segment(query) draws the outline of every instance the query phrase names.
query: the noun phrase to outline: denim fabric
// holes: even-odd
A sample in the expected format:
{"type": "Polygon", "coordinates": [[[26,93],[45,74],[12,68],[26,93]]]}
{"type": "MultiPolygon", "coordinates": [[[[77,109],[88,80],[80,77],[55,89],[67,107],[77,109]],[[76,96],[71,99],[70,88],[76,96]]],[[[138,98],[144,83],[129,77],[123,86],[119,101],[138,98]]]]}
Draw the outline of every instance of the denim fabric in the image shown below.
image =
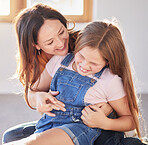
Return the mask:
{"type": "Polygon", "coordinates": [[[70,136],[73,141],[74,144],[77,145],[94,145],[94,142],[101,133],[101,129],[97,129],[86,127],[87,126],[82,123],[71,123],[67,124],[57,127],[63,130],[70,136]]]}
{"type": "MultiPolygon", "coordinates": [[[[97,81],[96,80],[86,76],[82,76],[78,73],[77,72],[66,69],[66,68],[69,64],[73,58],[75,56],[72,54],[68,54],[61,63],[63,66],[58,69],[52,80],[50,88],[53,91],[59,91],[60,93],[55,97],[60,101],[61,101],[65,104],[66,112],[65,112],[58,110],[54,110],[51,112],[57,115],[54,117],[49,116],[45,114],[43,116],[39,121],[36,126],[36,130],[37,129],[35,133],[39,133],[49,129],[57,127],[62,129],[62,125],[64,129],[65,128],[68,128],[64,131],[68,130],[67,133],[72,133],[68,135],[71,137],[71,134],[75,136],[76,139],[77,137],[77,143],[75,142],[76,145],[92,145],[95,139],[100,135],[101,131],[101,129],[95,128],[94,129],[90,128],[84,124],[82,123],[81,118],[82,113],[81,112],[83,109],[87,104],[84,103],[84,97],[88,89],[94,85],[97,81]]],[[[99,78],[103,72],[105,68],[104,68],[98,73],[94,75],[99,78]]]]}
{"type": "MultiPolygon", "coordinates": [[[[106,130],[103,130],[102,129],[101,134],[96,140],[94,143],[94,145],[108,145],[108,142],[113,142],[113,141],[115,142],[111,145],[145,145],[147,144],[141,143],[141,142],[138,138],[134,138],[128,137],[129,138],[124,138],[124,136],[122,132],[110,131],[106,130]]],[[[3,135],[2,144],[7,143],[13,141],[19,140],[29,136],[33,134],[35,130],[36,120],[35,122],[31,122],[18,125],[7,130],[5,132],[3,135]]],[[[76,140],[73,141],[76,142],[76,140]]],[[[63,129],[64,131],[64,128],[63,129]]]]}

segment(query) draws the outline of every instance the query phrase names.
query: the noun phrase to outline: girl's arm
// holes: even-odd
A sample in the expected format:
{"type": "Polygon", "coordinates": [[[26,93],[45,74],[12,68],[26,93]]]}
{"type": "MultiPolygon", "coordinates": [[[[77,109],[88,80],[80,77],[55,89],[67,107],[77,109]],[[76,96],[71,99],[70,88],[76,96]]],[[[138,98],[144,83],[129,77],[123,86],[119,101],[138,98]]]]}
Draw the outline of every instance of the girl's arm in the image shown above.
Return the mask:
{"type": "Polygon", "coordinates": [[[96,105],[92,105],[85,107],[86,108],[82,111],[82,115],[81,117],[84,123],[88,126],[93,128],[93,127],[97,128],[101,128],[106,130],[123,131],[129,131],[135,129],[135,127],[133,119],[131,115],[131,113],[128,104],[127,98],[126,96],[122,98],[114,101],[110,101],[109,103],[112,107],[117,113],[119,117],[120,118],[115,119],[111,119],[107,117],[106,116],[102,109],[96,105]]]}
{"type": "Polygon", "coordinates": [[[106,128],[110,130],[121,131],[129,131],[135,129],[135,126],[134,121],[129,108],[127,97],[126,96],[122,98],[114,101],[110,101],[109,103],[116,112],[118,114],[119,118],[115,119],[111,119],[107,118],[109,119],[106,128]]]}
{"type": "Polygon", "coordinates": [[[58,92],[47,92],[49,91],[52,78],[47,71],[46,68],[45,68],[40,77],[35,83],[32,87],[30,91],[29,89],[28,100],[29,102],[32,107],[36,108],[38,112],[45,113],[51,116],[54,116],[54,114],[49,111],[52,111],[53,109],[65,111],[64,104],[56,99],[56,98],[52,96],[57,95],[58,95],[58,92]]]}

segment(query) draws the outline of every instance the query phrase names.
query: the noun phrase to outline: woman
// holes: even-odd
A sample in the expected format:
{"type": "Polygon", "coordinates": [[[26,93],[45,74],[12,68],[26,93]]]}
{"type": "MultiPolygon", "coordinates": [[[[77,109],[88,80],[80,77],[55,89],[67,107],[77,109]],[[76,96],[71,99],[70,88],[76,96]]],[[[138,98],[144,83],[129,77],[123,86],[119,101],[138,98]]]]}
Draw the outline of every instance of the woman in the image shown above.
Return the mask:
{"type": "MultiPolygon", "coordinates": [[[[53,9],[45,5],[39,4],[29,9],[26,9],[19,14],[16,18],[16,24],[15,22],[17,36],[18,40],[19,50],[18,66],[17,73],[20,81],[23,85],[25,89],[25,99],[27,103],[32,109],[36,108],[38,112],[43,113],[44,112],[51,116],[50,110],[57,107],[53,104],[52,105],[47,103],[48,101],[48,97],[53,97],[49,93],[43,92],[36,92],[30,91],[28,96],[28,91],[31,87],[36,81],[39,77],[49,59],[54,55],[65,55],[68,51],[71,52],[74,48],[74,43],[78,33],[67,29],[67,21],[60,13],[53,9]],[[51,20],[49,21],[43,22],[46,20],[51,20]],[[34,99],[36,103],[34,105],[34,99]],[[33,95],[35,93],[38,95],[33,95]]],[[[28,136],[32,134],[35,130],[35,122],[21,125],[9,130],[4,134],[3,141],[5,143],[11,141],[20,139],[28,136]]],[[[63,109],[60,103],[56,103],[63,109]]],[[[56,95],[56,92],[53,93],[56,95]]]]}
{"type": "MultiPolygon", "coordinates": [[[[57,95],[59,92],[52,92],[48,93],[43,90],[39,90],[35,92],[36,91],[31,90],[31,87],[36,81],[39,77],[49,59],[54,55],[65,55],[68,51],[71,52],[74,48],[74,44],[78,33],[67,29],[67,21],[60,13],[53,9],[45,5],[38,4],[30,9],[26,9],[26,10],[19,14],[16,20],[16,31],[18,39],[19,49],[18,70],[19,80],[23,85],[25,89],[25,99],[27,103],[30,107],[34,109],[36,108],[38,112],[45,113],[51,116],[54,115],[49,112],[53,109],[60,109],[64,111],[64,104],[55,99],[52,95],[57,95]],[[52,102],[49,102],[49,98],[53,100],[52,102]]],[[[26,137],[30,135],[34,132],[34,125],[29,125],[26,127],[18,128],[8,131],[4,135],[4,143],[26,137]],[[21,130],[21,135],[16,138],[11,138],[16,136],[12,133],[20,134],[17,131],[21,130]]],[[[105,109],[108,115],[111,112],[110,107],[108,107],[105,109]]],[[[135,145],[137,143],[141,144],[142,143],[135,139],[134,138],[134,142],[131,142],[135,145]]],[[[123,138],[122,134],[118,132],[113,132],[121,134],[121,139],[123,138]]],[[[105,131],[104,130],[105,134],[110,133],[105,131]]],[[[101,141],[98,139],[97,144],[101,141]]],[[[103,136],[103,132],[100,137],[103,136]]],[[[105,104],[103,107],[106,108],[105,104]]],[[[124,143],[124,138],[123,140],[124,143]]]]}

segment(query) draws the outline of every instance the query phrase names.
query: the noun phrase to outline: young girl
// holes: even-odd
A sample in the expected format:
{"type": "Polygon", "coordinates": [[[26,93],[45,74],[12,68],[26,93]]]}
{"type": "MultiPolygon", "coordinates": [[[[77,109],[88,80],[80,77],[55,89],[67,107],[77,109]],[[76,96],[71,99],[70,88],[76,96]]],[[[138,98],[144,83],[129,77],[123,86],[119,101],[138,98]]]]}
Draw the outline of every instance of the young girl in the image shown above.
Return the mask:
{"type": "MultiPolygon", "coordinates": [[[[71,53],[65,56],[53,56],[46,66],[46,68],[41,75],[40,79],[34,84],[33,89],[36,90],[42,90],[46,91],[50,87],[50,91],[59,91],[59,95],[56,96],[57,99],[65,104],[66,111],[56,110],[52,111],[53,115],[52,117],[45,114],[43,116],[39,121],[36,127],[37,129],[33,139],[31,137],[24,140],[16,142],[16,144],[39,145],[37,144],[63,145],[92,145],[101,132],[101,129],[107,130],[126,131],[136,129],[138,136],[140,137],[138,118],[138,108],[136,100],[130,67],[125,47],[120,32],[116,26],[102,22],[93,22],[86,26],[80,33],[76,43],[75,56],[71,53]],[[108,118],[100,108],[96,106],[90,105],[91,104],[101,103],[102,102],[108,102],[117,113],[119,118],[115,119],[108,118]],[[93,110],[100,114],[94,124],[90,125],[90,127],[86,126],[83,122],[87,124],[86,119],[89,113],[93,110]],[[88,106],[84,111],[83,108],[88,105],[88,106]]],[[[109,143],[110,145],[117,144],[115,140],[109,143]]]]}

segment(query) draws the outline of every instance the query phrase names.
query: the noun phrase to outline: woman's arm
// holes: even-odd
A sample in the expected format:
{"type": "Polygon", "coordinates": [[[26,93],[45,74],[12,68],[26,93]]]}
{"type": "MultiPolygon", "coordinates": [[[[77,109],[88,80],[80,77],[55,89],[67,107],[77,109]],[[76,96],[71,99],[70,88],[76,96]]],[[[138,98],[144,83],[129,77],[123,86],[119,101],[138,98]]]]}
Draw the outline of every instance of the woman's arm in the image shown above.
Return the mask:
{"type": "Polygon", "coordinates": [[[81,117],[84,123],[88,126],[93,128],[93,127],[97,128],[101,128],[106,130],[123,131],[127,131],[135,129],[135,127],[133,119],[131,115],[131,113],[128,104],[127,97],[123,97],[123,98],[114,101],[110,101],[109,103],[111,106],[117,113],[119,117],[120,118],[115,119],[111,119],[107,117],[106,116],[104,112],[101,108],[96,105],[92,105],[85,107],[86,108],[82,111],[82,115],[81,117]]]}
{"type": "Polygon", "coordinates": [[[47,71],[46,68],[45,68],[40,77],[35,83],[32,87],[30,91],[29,89],[28,99],[31,106],[37,109],[38,112],[45,113],[51,116],[54,116],[54,114],[49,111],[52,111],[53,109],[65,111],[64,105],[65,106],[62,102],[58,101],[55,97],[52,96],[58,95],[58,92],[47,92],[49,91],[52,78],[47,71]]]}

